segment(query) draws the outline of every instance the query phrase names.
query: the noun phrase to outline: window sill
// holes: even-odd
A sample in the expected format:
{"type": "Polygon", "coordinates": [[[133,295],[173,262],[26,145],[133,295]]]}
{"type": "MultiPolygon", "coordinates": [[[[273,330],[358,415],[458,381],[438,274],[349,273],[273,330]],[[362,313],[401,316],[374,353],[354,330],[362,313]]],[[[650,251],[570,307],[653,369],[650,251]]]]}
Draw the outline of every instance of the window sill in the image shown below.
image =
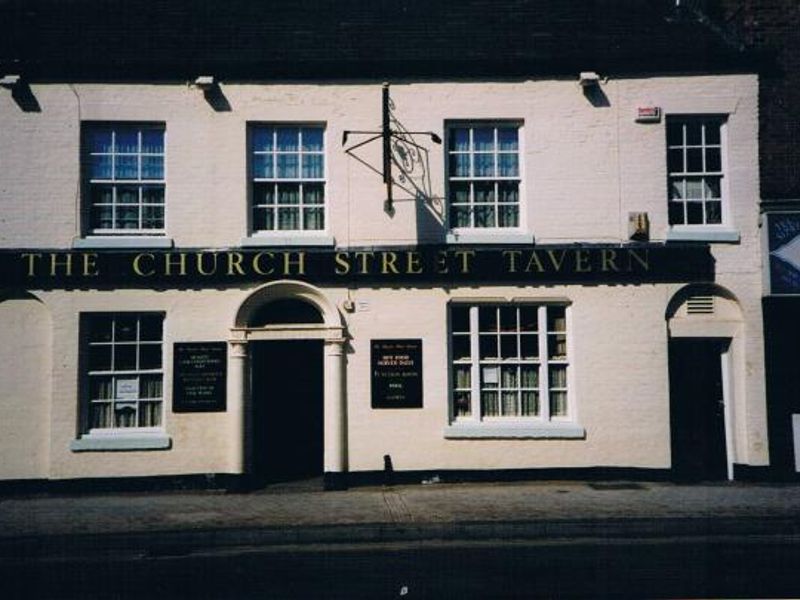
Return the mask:
{"type": "Polygon", "coordinates": [[[449,244],[534,244],[534,235],[528,232],[516,231],[508,231],[493,229],[484,231],[453,231],[446,234],[446,242],[449,244]]]}
{"type": "Polygon", "coordinates": [[[78,249],[128,248],[153,248],[158,249],[167,248],[171,248],[175,245],[171,238],[155,236],[89,236],[81,238],[74,238],[72,247],[78,249]]]}
{"type": "Polygon", "coordinates": [[[335,246],[335,240],[333,236],[324,234],[305,234],[291,233],[287,232],[286,234],[256,234],[241,239],[241,247],[265,247],[288,246],[335,246]]]}
{"type": "Polygon", "coordinates": [[[163,450],[170,449],[172,444],[170,437],[163,432],[149,433],[120,432],[107,434],[86,434],[70,442],[70,450],[74,452],[99,451],[124,451],[147,450],[163,450]]]}
{"type": "Polygon", "coordinates": [[[695,227],[688,226],[684,227],[675,227],[668,229],[666,237],[666,241],[687,241],[710,242],[719,242],[736,243],[740,242],[740,232],[736,229],[720,227],[707,227],[699,226],[695,227]]]}
{"type": "Polygon", "coordinates": [[[574,423],[524,424],[517,423],[513,424],[489,423],[456,423],[444,428],[444,439],[579,439],[585,439],[586,433],[584,428],[574,423]]]}

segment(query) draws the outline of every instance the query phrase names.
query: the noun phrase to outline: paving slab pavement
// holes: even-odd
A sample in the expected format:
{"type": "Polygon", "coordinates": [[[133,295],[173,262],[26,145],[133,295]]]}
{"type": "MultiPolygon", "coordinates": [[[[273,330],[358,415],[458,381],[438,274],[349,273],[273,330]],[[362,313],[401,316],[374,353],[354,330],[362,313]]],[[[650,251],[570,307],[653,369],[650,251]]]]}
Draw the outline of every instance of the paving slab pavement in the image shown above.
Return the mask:
{"type": "Polygon", "coordinates": [[[436,484],[357,488],[336,492],[324,492],[311,485],[276,485],[252,493],[205,492],[201,491],[10,497],[0,497],[0,542],[16,539],[56,536],[165,533],[220,530],[256,530],[280,532],[290,540],[302,529],[320,532],[326,528],[341,535],[357,526],[375,531],[415,531],[422,536],[425,530],[447,536],[447,532],[481,525],[497,531],[511,527],[541,530],[544,524],[591,523],[615,523],[618,527],[651,521],[673,522],[764,523],[800,523],[800,484],[689,484],[625,482],[549,482],[436,484]]]}

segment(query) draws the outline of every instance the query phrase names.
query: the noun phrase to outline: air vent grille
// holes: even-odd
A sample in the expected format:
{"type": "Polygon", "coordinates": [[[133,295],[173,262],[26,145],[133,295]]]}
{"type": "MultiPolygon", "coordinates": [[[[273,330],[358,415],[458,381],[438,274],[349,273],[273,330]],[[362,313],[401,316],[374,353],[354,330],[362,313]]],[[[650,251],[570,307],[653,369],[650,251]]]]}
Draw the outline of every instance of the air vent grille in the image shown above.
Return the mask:
{"type": "Polygon", "coordinates": [[[694,314],[714,314],[714,296],[692,296],[687,301],[687,313],[691,315],[694,314]]]}

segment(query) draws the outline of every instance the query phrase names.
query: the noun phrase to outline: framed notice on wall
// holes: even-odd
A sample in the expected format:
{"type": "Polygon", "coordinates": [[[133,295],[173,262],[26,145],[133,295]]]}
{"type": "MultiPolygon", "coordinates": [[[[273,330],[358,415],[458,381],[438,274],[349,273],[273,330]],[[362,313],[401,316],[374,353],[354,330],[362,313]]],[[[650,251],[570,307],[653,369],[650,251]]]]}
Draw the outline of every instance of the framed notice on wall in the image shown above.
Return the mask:
{"type": "Polygon", "coordinates": [[[403,408],[423,408],[422,385],[422,339],[394,339],[392,340],[371,340],[371,407],[378,409],[403,408]]]}
{"type": "Polygon", "coordinates": [[[224,412],[226,408],[227,343],[223,342],[188,342],[184,343],[175,343],[173,349],[173,412],[179,413],[196,412],[224,412]]]}

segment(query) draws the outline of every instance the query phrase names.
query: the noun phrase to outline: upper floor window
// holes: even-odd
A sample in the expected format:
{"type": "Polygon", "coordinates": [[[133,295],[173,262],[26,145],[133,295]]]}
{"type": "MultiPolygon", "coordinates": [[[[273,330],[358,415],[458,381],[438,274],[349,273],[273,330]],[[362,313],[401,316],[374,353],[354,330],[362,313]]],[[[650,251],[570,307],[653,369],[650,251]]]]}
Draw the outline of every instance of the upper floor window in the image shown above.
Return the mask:
{"type": "Polygon", "coordinates": [[[667,147],[669,210],[669,225],[716,226],[725,224],[724,172],[722,136],[724,121],[719,117],[667,117],[667,147]]]}
{"type": "Polygon", "coordinates": [[[257,232],[284,231],[319,231],[325,229],[324,128],[316,126],[294,126],[261,125],[251,128],[251,183],[252,231],[257,232]]]}
{"type": "Polygon", "coordinates": [[[473,421],[504,421],[522,418],[544,422],[569,419],[571,415],[568,393],[567,376],[568,366],[566,305],[509,304],[493,305],[457,305],[452,305],[450,314],[452,371],[452,416],[455,420],[466,419],[473,421]]]}
{"type": "Polygon", "coordinates": [[[452,229],[467,228],[516,228],[520,226],[520,210],[519,125],[510,123],[496,124],[480,123],[450,124],[447,134],[449,222],[452,229]]]}
{"type": "Polygon", "coordinates": [[[85,183],[88,200],[85,204],[88,213],[87,234],[163,235],[165,224],[165,133],[163,125],[126,124],[94,124],[86,126],[84,130],[85,159],[87,176],[85,183]]]}

